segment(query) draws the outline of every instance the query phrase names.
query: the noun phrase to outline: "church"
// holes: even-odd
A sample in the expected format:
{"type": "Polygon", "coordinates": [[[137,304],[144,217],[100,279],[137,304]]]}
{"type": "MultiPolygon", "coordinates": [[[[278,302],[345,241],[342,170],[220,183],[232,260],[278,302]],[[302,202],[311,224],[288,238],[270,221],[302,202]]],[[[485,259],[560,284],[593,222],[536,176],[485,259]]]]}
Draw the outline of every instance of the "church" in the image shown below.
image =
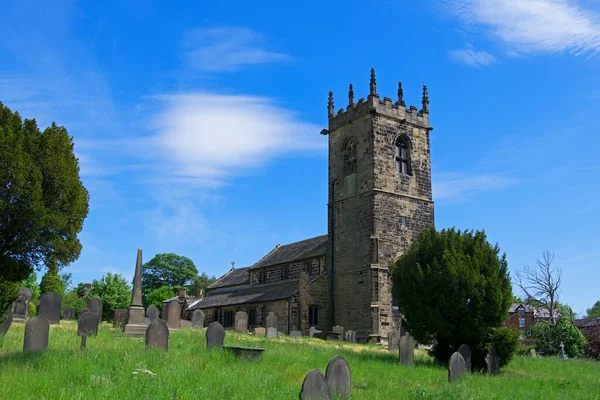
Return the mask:
{"type": "Polygon", "coordinates": [[[236,311],[245,311],[249,317],[249,328],[265,326],[266,315],[273,311],[277,317],[279,331],[286,333],[297,330],[308,336],[309,326],[328,333],[335,326],[343,326],[345,330],[354,330],[358,342],[384,342],[398,320],[393,301],[390,265],[407,249],[423,228],[434,225],[434,205],[432,199],[430,148],[429,102],[427,87],[423,86],[421,109],[405,105],[402,84],[398,83],[397,100],[378,96],[375,71],[371,69],[369,96],[355,102],[352,83],[349,88],[347,106],[335,112],[333,94],[329,92],[328,107],[328,129],[322,129],[321,134],[328,137],[328,233],[324,235],[285,245],[278,245],[252,266],[232,269],[207,288],[203,298],[189,305],[188,312],[199,308],[205,312],[207,325],[216,320],[226,327],[233,327],[236,311]]]}

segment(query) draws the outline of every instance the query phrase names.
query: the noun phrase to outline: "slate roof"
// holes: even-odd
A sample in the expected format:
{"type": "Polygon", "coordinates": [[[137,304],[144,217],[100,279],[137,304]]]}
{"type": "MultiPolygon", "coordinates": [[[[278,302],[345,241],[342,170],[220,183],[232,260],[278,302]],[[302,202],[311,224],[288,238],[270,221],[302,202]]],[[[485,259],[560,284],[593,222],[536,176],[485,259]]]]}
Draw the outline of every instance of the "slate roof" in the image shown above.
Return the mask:
{"type": "Polygon", "coordinates": [[[512,303],[509,309],[509,313],[515,313],[517,309],[521,306],[523,306],[525,311],[525,312],[529,312],[533,311],[530,307],[521,303],[512,303]]]}
{"type": "Polygon", "coordinates": [[[281,246],[278,245],[269,253],[250,268],[254,269],[281,264],[304,259],[325,255],[328,235],[324,235],[281,246]]]}
{"type": "Polygon", "coordinates": [[[600,317],[590,317],[586,318],[577,320],[574,321],[574,325],[579,328],[584,328],[589,327],[596,326],[600,325],[600,317]]]}
{"type": "Polygon", "coordinates": [[[232,286],[242,285],[250,283],[250,275],[249,273],[250,267],[246,267],[244,268],[232,269],[212,284],[206,289],[213,289],[232,286]]]}
{"type": "Polygon", "coordinates": [[[235,305],[245,303],[249,303],[270,301],[284,299],[292,297],[299,289],[299,285],[298,280],[270,285],[262,285],[225,293],[214,294],[207,296],[191,305],[186,309],[190,311],[197,309],[235,305]]]}

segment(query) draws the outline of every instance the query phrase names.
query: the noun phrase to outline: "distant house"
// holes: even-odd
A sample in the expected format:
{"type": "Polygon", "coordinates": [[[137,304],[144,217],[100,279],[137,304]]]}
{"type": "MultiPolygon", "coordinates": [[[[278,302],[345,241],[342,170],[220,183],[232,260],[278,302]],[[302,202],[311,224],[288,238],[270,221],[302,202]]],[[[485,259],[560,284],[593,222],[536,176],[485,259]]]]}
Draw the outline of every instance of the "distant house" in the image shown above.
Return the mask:
{"type": "Polygon", "coordinates": [[[585,354],[591,357],[600,358],[600,317],[593,318],[587,318],[576,320],[574,321],[574,325],[579,328],[582,333],[586,339],[588,343],[585,348],[585,354]]]}
{"type": "Polygon", "coordinates": [[[532,326],[535,322],[535,312],[533,308],[527,305],[520,303],[512,303],[509,309],[508,316],[507,320],[505,321],[504,326],[513,328],[520,331],[524,334],[530,335],[532,326]]]}

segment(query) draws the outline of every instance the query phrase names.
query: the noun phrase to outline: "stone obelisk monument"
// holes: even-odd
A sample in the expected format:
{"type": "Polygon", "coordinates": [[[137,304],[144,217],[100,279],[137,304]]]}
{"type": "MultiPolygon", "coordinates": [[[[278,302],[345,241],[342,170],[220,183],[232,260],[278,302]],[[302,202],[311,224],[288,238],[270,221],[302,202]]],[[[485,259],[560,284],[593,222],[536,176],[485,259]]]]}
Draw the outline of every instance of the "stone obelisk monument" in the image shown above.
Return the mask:
{"type": "Polygon", "coordinates": [[[124,330],[125,333],[131,335],[143,335],[146,333],[145,316],[145,312],[142,301],[142,249],[140,248],[137,253],[137,259],[133,285],[132,301],[128,311],[128,320],[124,330]]]}

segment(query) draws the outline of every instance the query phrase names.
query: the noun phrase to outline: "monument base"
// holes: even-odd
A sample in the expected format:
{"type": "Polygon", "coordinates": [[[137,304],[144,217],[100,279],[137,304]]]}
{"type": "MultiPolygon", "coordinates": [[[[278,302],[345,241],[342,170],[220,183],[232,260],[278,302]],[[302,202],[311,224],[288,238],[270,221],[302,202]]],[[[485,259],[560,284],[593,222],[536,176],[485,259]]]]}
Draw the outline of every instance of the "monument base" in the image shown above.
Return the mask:
{"type": "Polygon", "coordinates": [[[145,335],[146,331],[145,316],[145,309],[141,306],[130,306],[128,313],[128,320],[126,326],[125,324],[124,333],[130,335],[145,335]]]}

